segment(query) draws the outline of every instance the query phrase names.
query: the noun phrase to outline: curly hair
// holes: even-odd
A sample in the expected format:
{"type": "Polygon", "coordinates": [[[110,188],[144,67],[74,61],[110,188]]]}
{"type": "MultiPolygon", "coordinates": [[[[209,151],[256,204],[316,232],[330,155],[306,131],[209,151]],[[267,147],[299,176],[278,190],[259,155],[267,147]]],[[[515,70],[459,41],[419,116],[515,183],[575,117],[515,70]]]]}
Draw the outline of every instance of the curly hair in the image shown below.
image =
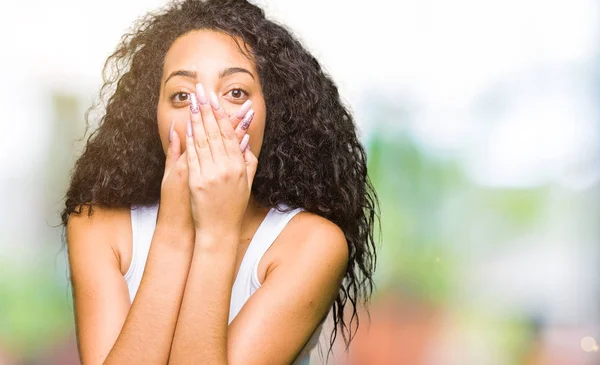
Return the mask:
{"type": "MultiPolygon", "coordinates": [[[[187,0],[173,2],[161,10],[139,19],[131,31],[123,35],[116,50],[105,61],[100,97],[105,103],[97,129],[89,135],[86,145],[73,170],[61,218],[65,228],[71,213],[81,214],[85,206],[92,215],[94,206],[116,207],[155,204],[159,201],[165,158],[159,137],[156,115],[164,57],[174,40],[190,31],[202,29],[218,31],[233,37],[242,51],[254,61],[260,78],[267,110],[263,143],[252,189],[256,201],[267,208],[282,203],[292,208],[299,207],[330,220],[344,231],[349,250],[349,261],[343,282],[333,306],[333,329],[329,339],[330,353],[340,328],[347,350],[359,326],[357,307],[362,304],[366,309],[374,288],[373,274],[376,266],[375,223],[380,220],[378,197],[368,176],[366,154],[358,138],[352,115],[340,99],[337,87],[318,62],[286,28],[266,18],[263,10],[244,0],[187,0]],[[344,309],[350,300],[352,314],[348,324],[344,317],[344,309]]],[[[86,124],[89,128],[90,112],[100,105],[94,104],[85,114],[86,124]]]]}

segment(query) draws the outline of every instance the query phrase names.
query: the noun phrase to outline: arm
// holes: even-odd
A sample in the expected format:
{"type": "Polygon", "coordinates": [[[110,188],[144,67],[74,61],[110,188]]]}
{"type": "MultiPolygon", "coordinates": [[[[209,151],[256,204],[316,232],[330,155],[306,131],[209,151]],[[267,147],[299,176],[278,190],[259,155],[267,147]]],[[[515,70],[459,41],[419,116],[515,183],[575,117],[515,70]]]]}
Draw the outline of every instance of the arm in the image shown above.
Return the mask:
{"type": "Polygon", "coordinates": [[[290,364],[296,358],[319,324],[326,316],[338,293],[347,266],[348,254],[346,239],[341,229],[326,219],[309,214],[302,223],[302,227],[289,236],[295,238],[289,245],[290,249],[286,251],[285,260],[271,270],[260,287],[248,300],[231,324],[227,326],[229,304],[233,274],[231,268],[236,254],[221,248],[227,244],[220,239],[213,239],[212,245],[208,237],[201,246],[196,246],[175,337],[170,363],[176,364],[201,363],[239,365],[290,364]],[[220,247],[213,250],[207,247],[215,247],[220,247]]]}
{"type": "Polygon", "coordinates": [[[234,277],[235,262],[239,237],[232,235],[218,238],[212,237],[197,237],[191,266],[175,333],[173,340],[173,346],[169,364],[227,364],[226,344],[229,307],[234,277]]]}
{"type": "Polygon", "coordinates": [[[167,363],[178,314],[193,251],[194,232],[190,208],[186,157],[180,151],[180,141],[177,133],[172,132],[161,189],[161,197],[157,223],[152,240],[143,276],[136,296],[130,307],[126,283],[121,273],[116,243],[131,245],[131,226],[129,209],[112,210],[96,207],[90,218],[85,210],[79,215],[71,215],[67,225],[67,239],[73,286],[78,342],[83,365],[93,364],[163,365],[167,363]]]}
{"type": "Polygon", "coordinates": [[[190,249],[193,238],[178,237],[171,231],[158,224],[153,238],[145,271],[136,297],[130,308],[127,286],[120,269],[119,260],[110,243],[131,237],[129,214],[129,210],[118,212],[96,208],[89,219],[86,211],[69,219],[67,230],[79,351],[82,364],[166,364],[192,253],[190,249]]]}

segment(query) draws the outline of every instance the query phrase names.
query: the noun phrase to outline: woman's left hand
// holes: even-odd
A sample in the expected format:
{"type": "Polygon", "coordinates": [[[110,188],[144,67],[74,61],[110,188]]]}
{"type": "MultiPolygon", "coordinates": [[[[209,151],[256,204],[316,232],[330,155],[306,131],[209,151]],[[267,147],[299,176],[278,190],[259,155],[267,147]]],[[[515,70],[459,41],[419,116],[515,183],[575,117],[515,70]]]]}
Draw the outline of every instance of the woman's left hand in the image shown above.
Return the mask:
{"type": "Polygon", "coordinates": [[[220,237],[240,234],[242,219],[249,200],[251,190],[258,163],[256,156],[251,151],[248,144],[249,134],[245,135],[241,145],[228,117],[214,92],[210,92],[210,103],[206,97],[202,85],[197,84],[197,94],[191,94],[191,122],[188,122],[186,141],[192,214],[197,237],[220,237]]]}

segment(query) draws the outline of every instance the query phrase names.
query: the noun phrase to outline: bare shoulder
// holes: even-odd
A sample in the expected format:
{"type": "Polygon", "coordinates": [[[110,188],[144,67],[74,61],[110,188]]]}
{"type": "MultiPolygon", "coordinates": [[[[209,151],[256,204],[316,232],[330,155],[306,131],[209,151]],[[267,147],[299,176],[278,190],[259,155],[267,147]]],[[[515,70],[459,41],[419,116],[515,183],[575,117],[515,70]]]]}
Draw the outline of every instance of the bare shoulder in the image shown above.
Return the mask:
{"type": "Polygon", "coordinates": [[[309,261],[313,264],[326,266],[334,272],[341,274],[345,273],[348,260],[348,247],[344,232],[338,225],[323,217],[307,211],[301,211],[290,220],[275,242],[267,274],[281,264],[286,265],[309,261]]]}
{"type": "Polygon", "coordinates": [[[67,244],[70,252],[74,255],[100,255],[97,257],[104,257],[113,255],[122,272],[126,272],[131,260],[131,247],[132,235],[130,211],[128,208],[108,208],[97,206],[94,207],[90,216],[88,206],[82,206],[80,214],[72,214],[69,218],[66,231],[67,235],[67,244]]]}
{"type": "Polygon", "coordinates": [[[308,250],[316,249],[316,246],[326,246],[319,250],[324,250],[342,258],[348,255],[348,248],[344,232],[340,227],[331,221],[319,215],[307,211],[303,211],[296,214],[296,216],[290,220],[285,230],[288,237],[298,249],[308,250]]]}

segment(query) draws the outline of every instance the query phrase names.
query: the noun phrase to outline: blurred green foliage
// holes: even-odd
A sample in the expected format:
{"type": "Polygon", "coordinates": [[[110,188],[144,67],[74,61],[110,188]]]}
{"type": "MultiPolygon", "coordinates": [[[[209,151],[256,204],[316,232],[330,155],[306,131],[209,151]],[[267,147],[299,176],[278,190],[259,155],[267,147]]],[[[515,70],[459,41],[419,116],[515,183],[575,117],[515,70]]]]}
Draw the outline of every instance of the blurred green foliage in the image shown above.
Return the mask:
{"type": "Polygon", "coordinates": [[[378,285],[384,288],[401,286],[403,290],[425,299],[440,302],[445,298],[455,259],[448,245],[448,241],[452,236],[447,233],[453,228],[448,226],[442,209],[446,193],[455,191],[465,180],[456,165],[450,162],[437,161],[421,152],[418,147],[406,134],[387,139],[385,135],[377,130],[372,136],[368,152],[369,174],[378,194],[381,205],[381,214],[383,245],[378,254],[379,266],[377,272],[378,285]]]}
{"type": "Polygon", "coordinates": [[[384,291],[389,288],[400,289],[432,303],[443,304],[452,293],[456,270],[469,262],[471,255],[522,234],[541,221],[546,211],[545,201],[548,197],[548,189],[543,187],[527,189],[496,189],[479,186],[470,181],[457,161],[429,155],[407,134],[400,133],[392,136],[376,129],[371,138],[368,151],[369,174],[380,199],[383,243],[378,255],[377,283],[384,291]]]}
{"type": "Polygon", "coordinates": [[[71,300],[68,288],[65,283],[59,280],[60,274],[53,261],[47,259],[55,257],[55,252],[40,248],[34,256],[18,264],[14,261],[0,260],[0,343],[4,349],[13,354],[27,358],[34,358],[48,348],[62,343],[71,331],[73,321],[71,300]]]}

